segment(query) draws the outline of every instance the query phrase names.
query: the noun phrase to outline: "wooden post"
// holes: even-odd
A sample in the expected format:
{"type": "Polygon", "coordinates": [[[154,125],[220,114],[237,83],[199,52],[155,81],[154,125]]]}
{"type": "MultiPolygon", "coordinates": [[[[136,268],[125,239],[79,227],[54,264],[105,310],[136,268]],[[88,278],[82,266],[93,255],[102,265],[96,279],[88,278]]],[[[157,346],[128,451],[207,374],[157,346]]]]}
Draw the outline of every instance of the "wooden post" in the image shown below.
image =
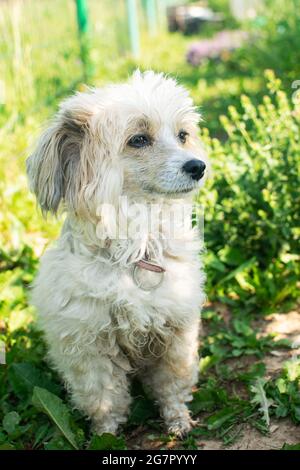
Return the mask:
{"type": "Polygon", "coordinates": [[[87,81],[91,73],[91,66],[89,54],[90,50],[89,38],[88,35],[89,31],[88,8],[86,0],[76,0],[77,15],[77,19],[79,35],[80,45],[80,56],[83,66],[84,80],[87,81]]]}
{"type": "Polygon", "coordinates": [[[126,0],[127,9],[128,23],[130,43],[132,53],[135,58],[139,57],[140,51],[140,42],[139,31],[138,18],[137,5],[136,0],[126,0]]]}

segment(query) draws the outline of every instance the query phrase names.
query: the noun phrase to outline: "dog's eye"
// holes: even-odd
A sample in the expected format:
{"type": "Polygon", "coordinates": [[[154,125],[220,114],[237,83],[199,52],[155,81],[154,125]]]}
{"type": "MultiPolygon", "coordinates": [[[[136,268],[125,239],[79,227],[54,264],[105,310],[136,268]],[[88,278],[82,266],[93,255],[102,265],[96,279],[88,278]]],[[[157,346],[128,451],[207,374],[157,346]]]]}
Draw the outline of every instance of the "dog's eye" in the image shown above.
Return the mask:
{"type": "Polygon", "coordinates": [[[135,148],[141,148],[147,146],[151,144],[150,138],[146,135],[140,134],[134,136],[128,141],[128,145],[135,148]]]}
{"type": "Polygon", "coordinates": [[[186,143],[187,138],[189,134],[187,134],[189,133],[183,130],[181,130],[178,135],[178,137],[182,144],[183,142],[183,144],[186,143]]]}

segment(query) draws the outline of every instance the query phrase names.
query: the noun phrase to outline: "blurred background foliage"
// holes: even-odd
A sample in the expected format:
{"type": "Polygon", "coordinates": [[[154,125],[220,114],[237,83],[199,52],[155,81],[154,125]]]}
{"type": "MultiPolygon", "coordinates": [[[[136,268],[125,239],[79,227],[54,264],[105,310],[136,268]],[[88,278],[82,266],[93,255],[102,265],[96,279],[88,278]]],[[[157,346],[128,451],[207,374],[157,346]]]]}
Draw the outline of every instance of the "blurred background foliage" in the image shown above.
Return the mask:
{"type": "MultiPolygon", "coordinates": [[[[214,329],[202,348],[205,370],[221,366],[234,348],[236,355],[252,353],[259,356],[272,347],[272,338],[261,342],[249,322],[267,313],[290,308],[299,299],[300,165],[300,101],[296,90],[300,87],[300,8],[297,0],[267,0],[254,2],[255,8],[241,19],[228,0],[210,0],[205,4],[222,17],[221,21],[205,22],[192,34],[182,31],[168,32],[166,7],[178,3],[190,6],[194,2],[156,1],[156,29],[147,28],[146,1],[137,1],[140,42],[140,55],[133,55],[130,49],[126,0],[88,0],[89,29],[84,38],[86,50],[83,58],[76,20],[76,2],[72,0],[9,0],[0,3],[0,337],[5,344],[7,366],[0,366],[0,418],[6,419],[0,428],[0,447],[32,448],[74,448],[74,442],[67,431],[64,437],[36,411],[44,395],[35,390],[35,408],[31,404],[33,385],[65,398],[57,379],[44,362],[44,344],[34,326],[35,311],[28,304],[29,287],[38,266],[38,259],[48,244],[57,236],[61,222],[51,218],[44,220],[37,211],[35,200],[28,190],[25,172],[25,159],[43,124],[55,111],[60,100],[74,91],[126,79],[136,67],[166,72],[175,77],[189,89],[202,115],[200,134],[210,154],[213,176],[196,200],[204,206],[207,283],[207,293],[211,304],[204,318],[214,329]],[[196,66],[188,62],[189,49],[195,44],[201,51],[201,41],[214,38],[221,31],[243,31],[247,38],[236,47],[224,49],[221,40],[220,51],[211,56],[204,56],[196,66]],[[229,334],[212,306],[218,301],[230,308],[233,320],[229,334]]],[[[224,412],[219,426],[207,424],[206,435],[217,433],[225,436],[237,416],[247,420],[257,405],[244,408],[226,395],[217,396],[211,392],[217,386],[212,376],[205,384],[204,395],[196,395],[194,408],[198,412],[207,408],[202,404],[210,396],[210,411],[224,412]]],[[[299,369],[283,393],[296,403],[293,409],[287,407],[286,412],[295,422],[300,421],[300,399],[297,389],[300,374],[299,369]]],[[[152,420],[149,405],[145,396],[133,411],[132,424],[152,420]]],[[[75,413],[74,435],[79,447],[83,444],[86,426],[75,413]]],[[[269,381],[265,387],[274,401],[282,399],[275,381],[269,381]]],[[[261,368],[248,375],[250,395],[252,381],[261,375],[261,368]]],[[[120,441],[113,442],[94,442],[94,446],[124,446],[120,441]]],[[[282,372],[285,385],[290,377],[282,372]]],[[[193,438],[185,446],[194,446],[193,438]]],[[[54,408],[62,404],[55,402],[54,408]]]]}

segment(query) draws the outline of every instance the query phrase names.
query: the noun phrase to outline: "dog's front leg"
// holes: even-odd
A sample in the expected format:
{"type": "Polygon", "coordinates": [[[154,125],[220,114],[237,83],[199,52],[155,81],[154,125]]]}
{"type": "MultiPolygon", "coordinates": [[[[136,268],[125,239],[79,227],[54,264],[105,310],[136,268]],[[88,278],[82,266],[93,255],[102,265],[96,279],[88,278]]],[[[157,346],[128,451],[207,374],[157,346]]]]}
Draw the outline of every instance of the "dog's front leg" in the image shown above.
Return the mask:
{"type": "Polygon", "coordinates": [[[76,407],[91,419],[93,431],[100,435],[105,432],[116,433],[119,425],[126,422],[130,404],[129,383],[125,370],[115,363],[111,357],[103,355],[97,349],[96,345],[89,345],[77,347],[72,354],[63,354],[63,358],[57,347],[51,348],[50,353],[52,360],[56,365],[65,380],[68,389],[71,393],[72,400],[76,407]]]}
{"type": "Polygon", "coordinates": [[[197,320],[191,328],[177,332],[172,339],[172,342],[164,356],[163,356],[148,369],[145,377],[145,381],[151,388],[155,397],[159,404],[162,416],[166,424],[169,433],[173,433],[180,437],[187,433],[191,428],[193,423],[186,402],[191,401],[192,397],[192,388],[197,382],[199,364],[198,353],[198,331],[199,323],[197,320]]]}

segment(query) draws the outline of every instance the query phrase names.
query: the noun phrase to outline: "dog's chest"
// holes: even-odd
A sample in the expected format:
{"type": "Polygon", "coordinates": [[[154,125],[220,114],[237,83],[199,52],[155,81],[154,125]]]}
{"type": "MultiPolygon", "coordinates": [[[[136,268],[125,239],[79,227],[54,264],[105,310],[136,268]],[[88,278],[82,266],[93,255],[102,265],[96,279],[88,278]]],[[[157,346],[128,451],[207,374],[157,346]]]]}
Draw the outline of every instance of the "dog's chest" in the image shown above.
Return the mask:
{"type": "MultiPolygon", "coordinates": [[[[117,341],[121,348],[132,364],[138,364],[164,356],[172,343],[174,336],[193,322],[195,318],[199,318],[200,307],[203,300],[203,292],[201,288],[201,272],[198,264],[190,261],[183,262],[182,260],[170,259],[165,262],[166,270],[163,280],[157,289],[145,291],[135,283],[131,273],[127,271],[120,277],[118,297],[119,303],[113,306],[113,323],[117,341]]],[[[149,273],[146,270],[145,275],[155,277],[157,273],[149,273]]]]}
{"type": "Polygon", "coordinates": [[[133,308],[119,307],[113,311],[113,322],[116,334],[116,339],[119,346],[133,366],[158,358],[164,355],[172,342],[172,338],[176,332],[176,328],[168,321],[166,317],[153,309],[141,309],[138,311],[133,308]]]}

